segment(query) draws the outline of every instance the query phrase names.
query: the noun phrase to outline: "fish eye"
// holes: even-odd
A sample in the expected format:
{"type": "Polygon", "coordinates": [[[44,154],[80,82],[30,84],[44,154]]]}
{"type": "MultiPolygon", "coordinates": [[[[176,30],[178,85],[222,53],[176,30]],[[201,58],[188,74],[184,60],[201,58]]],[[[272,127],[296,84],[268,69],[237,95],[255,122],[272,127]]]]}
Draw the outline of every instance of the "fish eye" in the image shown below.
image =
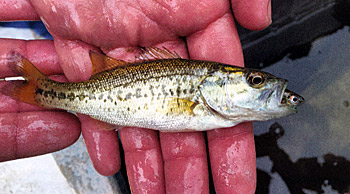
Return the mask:
{"type": "Polygon", "coordinates": [[[251,72],[247,75],[246,79],[247,81],[250,85],[251,86],[257,88],[261,87],[264,84],[265,80],[264,75],[262,73],[258,72],[251,72]]]}
{"type": "Polygon", "coordinates": [[[293,104],[297,104],[299,102],[299,98],[298,97],[294,95],[290,95],[289,98],[288,97],[290,103],[293,104]]]}

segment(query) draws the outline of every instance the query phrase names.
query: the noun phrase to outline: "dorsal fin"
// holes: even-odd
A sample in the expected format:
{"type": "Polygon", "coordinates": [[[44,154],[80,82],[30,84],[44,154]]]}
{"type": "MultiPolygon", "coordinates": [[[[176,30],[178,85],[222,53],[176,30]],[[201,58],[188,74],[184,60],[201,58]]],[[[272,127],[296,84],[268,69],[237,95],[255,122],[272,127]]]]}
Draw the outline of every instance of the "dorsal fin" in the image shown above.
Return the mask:
{"type": "Polygon", "coordinates": [[[128,63],[122,60],[117,60],[113,58],[96,52],[92,51],[89,52],[92,65],[92,75],[114,68],[118,66],[122,66],[127,64],[128,63]]]}
{"type": "Polygon", "coordinates": [[[173,52],[164,47],[162,49],[155,47],[146,47],[145,49],[141,49],[142,51],[138,57],[136,57],[136,61],[142,61],[155,60],[166,59],[170,59],[181,58],[175,51],[173,52]]]}

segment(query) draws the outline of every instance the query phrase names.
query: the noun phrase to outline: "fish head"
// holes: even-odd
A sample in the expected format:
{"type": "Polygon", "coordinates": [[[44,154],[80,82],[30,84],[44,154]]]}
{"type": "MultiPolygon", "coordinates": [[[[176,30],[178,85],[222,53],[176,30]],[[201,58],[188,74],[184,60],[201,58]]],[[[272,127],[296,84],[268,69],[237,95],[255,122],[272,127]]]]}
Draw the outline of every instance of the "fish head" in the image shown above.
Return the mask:
{"type": "Polygon", "coordinates": [[[286,116],[297,112],[297,107],[305,101],[300,95],[286,89],[287,84],[287,80],[279,78],[266,72],[255,70],[240,68],[235,68],[235,70],[230,72],[220,72],[213,76],[209,82],[205,83],[208,87],[202,87],[201,93],[208,106],[214,113],[219,115],[224,118],[236,121],[265,120],[286,116]]]}

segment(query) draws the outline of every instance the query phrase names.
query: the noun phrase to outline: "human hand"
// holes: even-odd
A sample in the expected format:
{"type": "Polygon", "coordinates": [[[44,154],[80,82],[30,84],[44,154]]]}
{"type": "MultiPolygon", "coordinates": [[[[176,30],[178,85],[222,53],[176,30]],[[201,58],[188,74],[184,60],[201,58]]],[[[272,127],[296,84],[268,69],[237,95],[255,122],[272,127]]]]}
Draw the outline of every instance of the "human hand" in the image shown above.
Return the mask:
{"type": "MultiPolygon", "coordinates": [[[[55,111],[41,108],[16,101],[7,96],[0,95],[0,162],[10,160],[44,154],[60,150],[74,143],[80,135],[80,124],[78,119],[73,115],[69,113],[55,110],[55,111]]],[[[16,50],[26,55],[26,57],[35,63],[38,68],[47,75],[54,75],[63,74],[62,70],[59,65],[57,56],[56,56],[54,47],[51,41],[44,40],[38,41],[31,41],[0,39],[0,67],[1,77],[12,76],[16,75],[8,68],[7,61],[9,52],[16,50]]],[[[53,79],[64,81],[64,76],[49,76],[53,79]]],[[[0,87],[7,83],[1,82],[0,87]]]]}
{"type": "MultiPolygon", "coordinates": [[[[54,37],[54,44],[61,67],[69,81],[87,80],[91,73],[91,65],[88,55],[88,50],[100,50],[116,59],[133,60],[138,51],[137,46],[164,46],[171,50],[176,50],[181,56],[199,59],[217,61],[237,65],[243,65],[242,51],[231,13],[229,2],[223,1],[210,1],[206,0],[161,2],[147,1],[134,2],[128,1],[107,1],[103,2],[91,1],[44,1],[31,0],[32,6],[22,6],[22,11],[16,13],[17,9],[6,8],[0,11],[0,19],[36,19],[38,14],[54,37]],[[186,37],[186,44],[182,39],[178,37],[186,37]]],[[[206,149],[203,133],[160,133],[150,130],[136,128],[120,129],[121,139],[125,153],[126,164],[131,188],[134,193],[155,192],[160,193],[164,192],[173,193],[185,192],[208,193],[208,169],[206,149]]],[[[207,131],[210,162],[214,182],[217,193],[253,193],[255,189],[256,176],[254,143],[251,123],[245,123],[229,129],[207,131]]],[[[101,123],[80,115],[79,117],[83,134],[90,156],[97,171],[104,175],[111,175],[119,170],[120,164],[117,134],[112,131],[101,131],[105,126],[101,123]]],[[[236,19],[244,26],[251,29],[261,29],[270,24],[270,1],[251,1],[235,0],[232,4],[236,19]]],[[[45,53],[45,49],[37,49],[37,53],[45,53]]]]}

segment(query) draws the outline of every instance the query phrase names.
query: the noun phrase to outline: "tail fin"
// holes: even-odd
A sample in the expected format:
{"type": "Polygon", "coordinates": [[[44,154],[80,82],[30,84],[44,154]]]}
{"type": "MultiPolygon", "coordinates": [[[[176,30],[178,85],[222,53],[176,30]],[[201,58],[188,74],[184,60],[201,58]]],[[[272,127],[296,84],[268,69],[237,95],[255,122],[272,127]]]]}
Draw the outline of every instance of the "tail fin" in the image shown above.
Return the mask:
{"type": "Polygon", "coordinates": [[[40,72],[32,63],[17,52],[12,52],[9,56],[8,60],[8,64],[10,68],[16,73],[24,78],[24,81],[12,81],[1,88],[1,93],[23,102],[36,105],[39,105],[35,98],[37,88],[37,84],[39,79],[49,79],[45,75],[40,72]]]}

